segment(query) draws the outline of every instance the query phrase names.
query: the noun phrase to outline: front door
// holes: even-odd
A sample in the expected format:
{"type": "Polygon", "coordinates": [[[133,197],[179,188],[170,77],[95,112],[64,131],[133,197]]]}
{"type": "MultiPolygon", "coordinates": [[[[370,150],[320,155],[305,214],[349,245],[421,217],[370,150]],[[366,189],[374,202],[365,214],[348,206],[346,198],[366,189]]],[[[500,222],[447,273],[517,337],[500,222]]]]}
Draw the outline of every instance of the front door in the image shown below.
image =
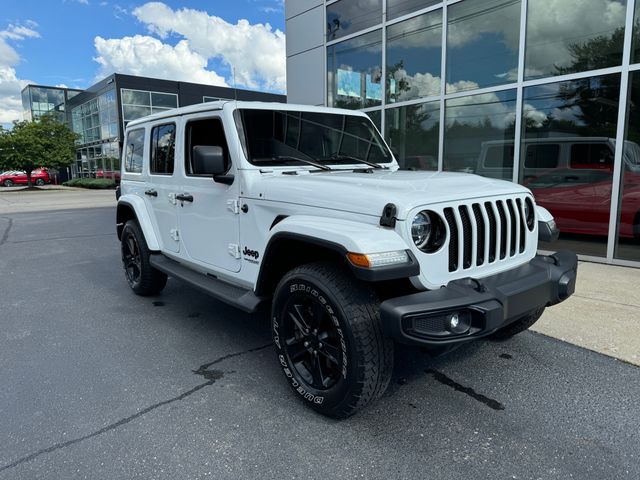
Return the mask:
{"type": "Polygon", "coordinates": [[[214,182],[211,175],[200,175],[192,161],[193,148],[199,145],[221,146],[230,172],[234,170],[226,136],[221,118],[208,113],[187,117],[185,125],[185,147],[184,152],[185,172],[182,191],[177,194],[178,220],[182,243],[186,251],[186,255],[197,262],[232,272],[239,272],[241,265],[239,243],[239,217],[235,202],[238,197],[239,189],[237,180],[231,185],[214,182]]]}

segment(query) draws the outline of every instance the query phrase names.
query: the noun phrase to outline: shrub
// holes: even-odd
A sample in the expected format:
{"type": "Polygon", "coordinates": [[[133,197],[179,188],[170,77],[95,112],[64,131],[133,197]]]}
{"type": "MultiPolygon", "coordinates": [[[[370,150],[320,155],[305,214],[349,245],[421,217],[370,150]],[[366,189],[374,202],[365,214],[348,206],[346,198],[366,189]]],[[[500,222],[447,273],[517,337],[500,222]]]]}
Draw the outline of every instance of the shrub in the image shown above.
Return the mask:
{"type": "Polygon", "coordinates": [[[91,189],[104,189],[115,188],[116,185],[114,181],[110,179],[81,178],[76,178],[63,183],[63,185],[73,187],[77,187],[91,189]]]}

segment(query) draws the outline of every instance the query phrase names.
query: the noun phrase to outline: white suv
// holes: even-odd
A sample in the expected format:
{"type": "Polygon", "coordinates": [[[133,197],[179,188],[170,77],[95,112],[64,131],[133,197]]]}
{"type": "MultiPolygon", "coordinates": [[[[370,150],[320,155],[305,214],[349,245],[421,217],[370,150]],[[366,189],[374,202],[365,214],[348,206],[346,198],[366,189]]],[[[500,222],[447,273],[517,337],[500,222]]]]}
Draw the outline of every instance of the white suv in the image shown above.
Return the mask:
{"type": "Polygon", "coordinates": [[[574,253],[562,252],[549,256],[536,255],[538,238],[551,239],[558,233],[550,214],[536,205],[529,190],[516,184],[467,174],[402,171],[375,127],[364,113],[319,107],[241,102],[215,102],[164,112],[127,124],[117,215],[117,229],[127,281],[136,294],[158,295],[170,275],[187,282],[216,298],[250,313],[270,303],[274,341],[279,363],[293,390],[318,412],[337,418],[349,416],[382,395],[391,379],[394,344],[413,344],[442,351],[488,335],[506,338],[526,329],[538,319],[545,307],[565,300],[574,290],[578,262],[574,253]]]}

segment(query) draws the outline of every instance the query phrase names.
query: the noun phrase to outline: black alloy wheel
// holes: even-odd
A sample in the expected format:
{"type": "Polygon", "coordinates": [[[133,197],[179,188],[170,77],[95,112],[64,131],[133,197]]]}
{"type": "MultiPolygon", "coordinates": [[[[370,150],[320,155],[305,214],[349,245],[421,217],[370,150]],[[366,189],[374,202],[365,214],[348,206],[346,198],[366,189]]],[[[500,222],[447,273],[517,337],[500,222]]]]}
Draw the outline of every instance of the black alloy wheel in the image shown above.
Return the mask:
{"type": "Polygon", "coordinates": [[[278,360],[289,385],[298,397],[319,413],[335,418],[345,418],[364,408],[382,396],[389,383],[393,367],[393,342],[384,336],[379,314],[379,299],[371,286],[356,279],[340,264],[328,262],[318,262],[295,267],[281,279],[275,291],[272,308],[272,332],[278,360]]]}
{"type": "Polygon", "coordinates": [[[122,257],[126,276],[129,283],[132,287],[140,282],[142,270],[142,265],[139,247],[136,238],[130,234],[122,244],[122,257]]]}
{"type": "Polygon", "coordinates": [[[121,236],[121,252],[123,265],[127,281],[133,291],[139,295],[146,296],[158,294],[165,287],[167,280],[167,275],[159,271],[152,266],[150,260],[151,254],[139,225],[136,220],[129,220],[124,227],[121,236]]]}
{"type": "Polygon", "coordinates": [[[334,386],[338,381],[341,375],[342,353],[338,331],[331,319],[325,307],[317,298],[306,292],[298,292],[290,297],[286,304],[285,311],[290,321],[284,324],[284,349],[290,364],[308,385],[318,390],[325,390],[334,386]]]}

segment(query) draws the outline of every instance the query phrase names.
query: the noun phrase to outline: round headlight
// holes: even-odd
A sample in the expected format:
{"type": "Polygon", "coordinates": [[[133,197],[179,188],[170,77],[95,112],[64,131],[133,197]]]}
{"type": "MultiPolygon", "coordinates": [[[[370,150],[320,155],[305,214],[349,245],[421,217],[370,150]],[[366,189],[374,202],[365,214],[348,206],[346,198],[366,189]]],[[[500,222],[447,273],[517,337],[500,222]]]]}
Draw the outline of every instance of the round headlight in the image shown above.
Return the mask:
{"type": "Polygon", "coordinates": [[[414,218],[411,228],[412,239],[417,248],[426,253],[433,253],[437,251],[443,246],[447,234],[444,222],[440,215],[432,211],[420,211],[414,218]]]}
{"type": "Polygon", "coordinates": [[[535,210],[533,202],[530,198],[526,198],[524,204],[524,213],[528,229],[533,232],[535,223],[535,210]]]}
{"type": "Polygon", "coordinates": [[[431,236],[432,224],[430,217],[426,212],[419,212],[414,218],[411,229],[412,238],[416,247],[422,249],[428,242],[431,236]]]}

